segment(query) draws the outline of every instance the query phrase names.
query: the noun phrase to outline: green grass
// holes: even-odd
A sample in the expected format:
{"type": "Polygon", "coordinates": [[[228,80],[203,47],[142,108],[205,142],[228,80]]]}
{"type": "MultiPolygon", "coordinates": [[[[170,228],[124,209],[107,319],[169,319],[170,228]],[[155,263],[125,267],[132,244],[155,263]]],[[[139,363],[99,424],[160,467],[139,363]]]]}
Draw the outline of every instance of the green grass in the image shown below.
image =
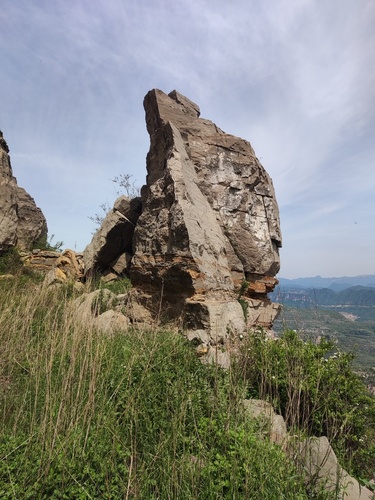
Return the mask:
{"type": "Polygon", "coordinates": [[[279,447],[271,443],[263,434],[257,423],[245,416],[241,403],[247,388],[236,370],[226,372],[218,367],[203,365],[196,357],[193,349],[181,335],[162,330],[146,330],[120,331],[110,337],[79,321],[75,303],[68,287],[44,288],[37,283],[14,280],[5,286],[0,285],[0,452],[0,499],[117,499],[122,498],[159,499],[257,499],[308,498],[301,475],[279,447]]]}

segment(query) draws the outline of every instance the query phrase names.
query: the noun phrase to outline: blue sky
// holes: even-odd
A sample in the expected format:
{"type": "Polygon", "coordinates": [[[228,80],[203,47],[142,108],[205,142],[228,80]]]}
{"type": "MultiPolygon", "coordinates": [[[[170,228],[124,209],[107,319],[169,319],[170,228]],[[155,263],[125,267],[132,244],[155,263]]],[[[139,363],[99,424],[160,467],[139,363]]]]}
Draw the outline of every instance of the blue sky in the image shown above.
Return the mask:
{"type": "Polygon", "coordinates": [[[0,127],[10,148],[13,171],[20,185],[32,195],[45,214],[51,234],[66,246],[80,251],[90,242],[95,226],[87,217],[100,211],[99,204],[114,202],[117,193],[111,178],[122,173],[131,174],[136,184],[141,185],[145,179],[145,158],[150,144],[144,121],[143,96],[154,87],[167,92],[176,89],[200,105],[202,117],[210,119],[226,132],[249,140],[273,180],[280,209],[283,238],[280,276],[288,278],[317,275],[328,276],[375,274],[375,3],[371,0],[232,0],[53,0],[2,0],[0,12],[0,96],[0,127]]]}

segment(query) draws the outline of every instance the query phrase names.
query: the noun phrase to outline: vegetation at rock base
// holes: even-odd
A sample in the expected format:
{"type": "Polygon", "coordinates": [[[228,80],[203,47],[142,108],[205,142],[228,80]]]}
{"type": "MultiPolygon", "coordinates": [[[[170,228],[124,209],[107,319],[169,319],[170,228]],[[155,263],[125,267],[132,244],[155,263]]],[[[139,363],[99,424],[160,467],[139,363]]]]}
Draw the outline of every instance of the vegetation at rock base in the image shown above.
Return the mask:
{"type": "Polygon", "coordinates": [[[288,330],[276,341],[267,339],[263,331],[256,332],[248,337],[243,346],[240,363],[243,375],[248,384],[248,396],[269,400],[278,412],[283,415],[290,431],[315,436],[327,436],[339,459],[341,465],[353,475],[359,478],[371,477],[375,469],[375,400],[370,394],[361,379],[352,370],[353,354],[335,351],[336,347],[332,342],[322,340],[319,344],[302,340],[294,330],[288,330]]]}
{"type": "MultiPolygon", "coordinates": [[[[270,358],[257,366],[258,376],[252,380],[250,367],[255,359],[246,346],[241,362],[228,371],[201,363],[186,340],[179,334],[161,330],[131,330],[106,336],[90,325],[77,321],[74,297],[69,286],[47,288],[31,280],[21,281],[17,277],[11,281],[0,282],[0,427],[0,498],[47,499],[190,498],[205,499],[228,498],[239,499],[310,498],[298,467],[290,461],[281,448],[268,440],[258,422],[245,415],[241,403],[245,395],[254,395],[259,388],[258,380],[266,380],[262,370],[274,364],[277,353],[281,364],[287,362],[280,341],[272,343],[280,352],[269,352],[270,358]]],[[[257,336],[249,339],[258,355],[264,355],[271,344],[257,336]]],[[[349,372],[344,370],[341,377],[353,386],[353,393],[360,393],[349,372]]],[[[303,350],[297,339],[291,338],[290,352],[303,350]]],[[[351,461],[360,456],[364,468],[367,460],[361,456],[359,442],[351,461]]],[[[308,346],[311,356],[301,357],[313,367],[313,348],[308,346]]],[[[327,492],[319,492],[314,498],[331,498],[327,492]]],[[[356,419],[348,421],[346,429],[349,434],[356,419]]],[[[302,374],[297,370],[291,370],[292,380],[302,374]]],[[[282,409],[284,391],[277,402],[282,409]]],[[[282,374],[276,388],[282,388],[282,374]]]]}
{"type": "MultiPolygon", "coordinates": [[[[34,283],[39,283],[43,280],[43,276],[39,273],[35,272],[34,270],[24,266],[19,252],[17,248],[13,247],[0,254],[0,276],[4,278],[15,275],[17,278],[16,285],[15,283],[16,288],[23,287],[24,284],[30,281],[34,283]]],[[[7,282],[5,282],[5,287],[8,287],[7,282]]]]}
{"type": "Polygon", "coordinates": [[[50,251],[61,252],[64,245],[64,241],[58,241],[54,242],[55,235],[53,233],[50,237],[44,236],[40,237],[38,240],[34,242],[33,247],[35,249],[46,250],[50,251]]]}
{"type": "Polygon", "coordinates": [[[17,273],[22,269],[23,265],[19,253],[16,248],[12,247],[10,249],[4,252],[0,256],[0,275],[7,274],[13,274],[17,273]]]}
{"type": "Polygon", "coordinates": [[[230,372],[202,365],[181,335],[161,331],[121,332],[110,338],[74,320],[73,301],[68,300],[64,287],[55,290],[38,288],[38,294],[30,283],[23,291],[1,288],[1,299],[1,383],[0,498],[246,498],[283,497],[306,498],[304,486],[292,463],[288,461],[279,448],[258,436],[257,424],[245,418],[240,410],[241,386],[236,384],[230,372]]]}
{"type": "Polygon", "coordinates": [[[282,334],[286,326],[297,331],[302,338],[314,341],[318,337],[327,339],[335,344],[342,351],[355,354],[353,361],[353,368],[364,377],[366,383],[375,385],[375,307],[355,306],[340,309],[336,308],[330,309],[320,306],[305,308],[297,308],[284,305],[281,314],[274,324],[274,329],[277,334],[282,334]],[[352,321],[342,314],[351,315],[352,321]]]}

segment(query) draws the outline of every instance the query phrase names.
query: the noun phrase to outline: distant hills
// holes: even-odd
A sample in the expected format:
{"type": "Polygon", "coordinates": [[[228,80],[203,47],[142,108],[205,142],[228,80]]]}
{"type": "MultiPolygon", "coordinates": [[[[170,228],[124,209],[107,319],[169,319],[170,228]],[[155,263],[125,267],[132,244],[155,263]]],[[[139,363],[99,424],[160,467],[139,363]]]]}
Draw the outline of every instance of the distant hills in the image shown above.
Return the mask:
{"type": "Polygon", "coordinates": [[[355,353],[356,357],[354,362],[357,369],[367,373],[367,383],[375,384],[375,369],[374,365],[375,345],[375,275],[363,275],[352,277],[321,278],[321,276],[293,279],[279,278],[279,284],[269,296],[272,301],[277,302],[283,305],[280,316],[274,323],[274,331],[279,335],[287,328],[294,329],[312,339],[318,336],[323,336],[337,342],[340,349],[355,353]]]}
{"type": "Polygon", "coordinates": [[[375,307],[375,275],[360,275],[362,276],[349,277],[323,278],[319,276],[305,278],[291,279],[279,278],[279,284],[270,296],[271,300],[295,307],[339,306],[343,307],[352,306],[356,306],[375,307]]]}
{"type": "Polygon", "coordinates": [[[293,279],[279,278],[279,286],[282,288],[328,288],[335,291],[341,291],[354,286],[359,286],[375,288],[375,275],[359,275],[361,276],[349,277],[345,276],[341,277],[324,278],[320,276],[301,278],[293,279]]]}
{"type": "Polygon", "coordinates": [[[280,287],[273,292],[270,299],[287,305],[292,305],[296,307],[327,306],[370,306],[375,307],[375,287],[353,286],[340,291],[335,291],[329,288],[306,288],[280,287]]]}

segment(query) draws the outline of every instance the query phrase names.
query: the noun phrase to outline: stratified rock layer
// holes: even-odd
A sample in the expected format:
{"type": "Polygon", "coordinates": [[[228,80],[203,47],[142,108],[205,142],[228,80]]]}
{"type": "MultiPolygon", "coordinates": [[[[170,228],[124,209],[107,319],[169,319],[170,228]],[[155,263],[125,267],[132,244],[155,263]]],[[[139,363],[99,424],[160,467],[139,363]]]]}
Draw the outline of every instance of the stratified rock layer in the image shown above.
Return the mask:
{"type": "Polygon", "coordinates": [[[142,190],[142,214],[138,220],[133,239],[134,255],[130,271],[133,284],[151,297],[159,296],[166,306],[172,304],[169,314],[179,315],[184,309],[201,308],[206,311],[200,315],[209,316],[211,307],[218,314],[216,305],[236,301],[240,294],[243,301],[256,302],[257,314],[248,315],[252,324],[270,326],[278,311],[267,298],[267,293],[272,290],[277,281],[274,277],[279,269],[278,249],[281,245],[279,214],[272,181],[256,157],[251,145],[246,141],[225,133],[210,121],[199,118],[199,107],[174,90],[168,96],[159,90],[151,90],[145,98],[146,121],[151,143],[147,159],[147,184],[142,190]]]}
{"type": "Polygon", "coordinates": [[[37,207],[33,198],[22,188],[17,185],[17,181],[13,174],[11,166],[8,147],[0,131],[0,252],[5,251],[12,247],[17,247],[22,250],[27,250],[31,248],[36,241],[47,236],[47,226],[45,218],[41,210],[37,207]]]}

